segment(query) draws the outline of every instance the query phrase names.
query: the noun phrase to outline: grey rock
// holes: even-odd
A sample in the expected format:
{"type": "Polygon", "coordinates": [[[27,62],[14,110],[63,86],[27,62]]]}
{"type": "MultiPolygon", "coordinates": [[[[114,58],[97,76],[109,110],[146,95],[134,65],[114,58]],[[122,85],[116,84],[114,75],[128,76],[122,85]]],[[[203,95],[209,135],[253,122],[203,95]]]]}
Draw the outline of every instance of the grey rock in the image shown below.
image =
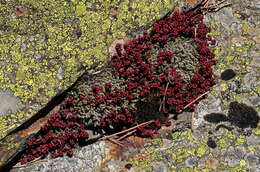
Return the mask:
{"type": "Polygon", "coordinates": [[[251,136],[247,137],[247,145],[257,146],[260,145],[260,140],[254,135],[249,135],[251,136]]]}
{"type": "Polygon", "coordinates": [[[210,111],[215,112],[222,112],[221,105],[221,101],[222,100],[213,98],[208,100],[211,102],[209,102],[208,109],[210,109],[210,111]]]}
{"type": "Polygon", "coordinates": [[[22,107],[19,105],[20,101],[18,98],[13,95],[12,91],[9,88],[4,91],[1,88],[0,91],[0,99],[1,97],[0,106],[0,115],[2,116],[6,116],[8,113],[8,111],[12,111],[10,112],[15,113],[22,107]]]}
{"type": "Polygon", "coordinates": [[[253,72],[251,72],[245,75],[243,81],[243,85],[248,89],[256,87],[255,86],[256,80],[255,73],[253,72]]]}
{"type": "Polygon", "coordinates": [[[254,152],[248,152],[250,153],[246,154],[244,159],[249,162],[250,165],[259,165],[260,163],[260,157],[256,156],[254,152]]]}
{"type": "Polygon", "coordinates": [[[59,81],[63,79],[63,74],[62,76],[63,71],[64,70],[60,67],[57,72],[57,78],[59,81]]]}
{"type": "Polygon", "coordinates": [[[192,113],[190,112],[183,112],[182,114],[177,116],[177,119],[181,121],[187,121],[191,119],[192,113]]]}
{"type": "Polygon", "coordinates": [[[243,159],[243,158],[245,155],[246,151],[244,147],[235,147],[234,149],[234,153],[237,158],[239,159],[243,159]]]}
{"type": "Polygon", "coordinates": [[[153,172],[167,172],[168,170],[167,171],[167,166],[162,162],[161,161],[159,162],[152,163],[154,164],[152,165],[154,169],[153,168],[153,172]]]}
{"type": "Polygon", "coordinates": [[[24,51],[27,47],[28,46],[24,43],[23,42],[20,46],[21,51],[24,51]]]}
{"type": "Polygon", "coordinates": [[[217,20],[222,22],[221,23],[226,27],[230,26],[232,23],[238,21],[233,15],[233,13],[232,8],[226,8],[222,9],[220,12],[219,10],[219,15],[214,15],[217,16],[215,17],[219,19],[217,20]]]}
{"type": "Polygon", "coordinates": [[[259,106],[260,104],[260,97],[259,96],[255,94],[255,95],[252,96],[248,98],[250,102],[253,106],[259,106]]]}
{"type": "Polygon", "coordinates": [[[58,58],[65,59],[65,56],[63,55],[62,56],[58,56],[60,57],[58,58]]]}
{"type": "Polygon", "coordinates": [[[251,8],[256,9],[260,9],[260,2],[257,0],[253,0],[252,2],[251,0],[250,6],[251,8]]]}
{"type": "Polygon", "coordinates": [[[34,56],[37,60],[42,58],[42,55],[40,54],[35,54],[34,56]]]}
{"type": "MultiPolygon", "coordinates": [[[[55,172],[53,171],[62,172],[76,172],[80,171],[89,172],[93,172],[98,165],[99,161],[105,156],[105,152],[107,147],[105,146],[105,142],[97,142],[95,143],[87,146],[74,149],[74,156],[72,157],[65,156],[57,158],[54,159],[49,156],[45,159],[46,161],[34,163],[34,165],[21,168],[17,171],[22,172],[34,171],[49,172],[55,172]]],[[[16,172],[15,168],[14,170],[10,171],[16,172]]]]}
{"type": "Polygon", "coordinates": [[[214,95],[210,94],[208,94],[207,100],[208,100],[207,104],[206,104],[202,102],[199,103],[195,110],[195,114],[194,117],[195,117],[194,121],[194,125],[196,126],[200,126],[204,124],[205,124],[204,116],[207,114],[212,113],[220,113],[222,112],[221,101],[221,100],[216,98],[214,95]]]}
{"type": "Polygon", "coordinates": [[[201,157],[203,158],[199,158],[198,161],[197,167],[200,168],[204,168],[205,167],[206,157],[201,157]]]}
{"type": "Polygon", "coordinates": [[[61,81],[63,78],[64,77],[60,74],[57,74],[57,80],[61,81]]]}
{"type": "Polygon", "coordinates": [[[235,22],[230,25],[230,26],[234,35],[239,35],[240,32],[241,34],[241,24],[240,24],[236,22],[235,22]]]}
{"type": "Polygon", "coordinates": [[[226,153],[225,162],[227,162],[228,166],[233,167],[234,167],[239,164],[240,161],[239,160],[235,154],[235,148],[231,146],[232,147],[229,147],[226,153]]]}
{"type": "Polygon", "coordinates": [[[197,166],[197,158],[193,157],[190,157],[186,159],[185,162],[186,166],[192,168],[196,166],[197,166]]]}
{"type": "Polygon", "coordinates": [[[16,42],[20,42],[21,41],[21,37],[19,37],[14,41],[16,42]]]}

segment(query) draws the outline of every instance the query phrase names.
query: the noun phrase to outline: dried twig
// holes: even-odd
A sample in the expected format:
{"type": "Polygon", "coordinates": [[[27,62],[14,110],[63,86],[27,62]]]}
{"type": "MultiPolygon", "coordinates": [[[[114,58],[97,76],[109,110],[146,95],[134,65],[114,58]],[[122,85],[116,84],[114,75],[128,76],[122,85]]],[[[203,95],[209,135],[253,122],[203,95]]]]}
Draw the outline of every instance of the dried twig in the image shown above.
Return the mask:
{"type": "Polygon", "coordinates": [[[32,165],[36,162],[43,162],[48,160],[44,159],[41,159],[41,157],[39,157],[31,161],[24,165],[16,165],[12,167],[13,169],[16,168],[21,168],[26,167],[32,165]]]}
{"type": "Polygon", "coordinates": [[[162,106],[163,105],[165,104],[165,99],[167,91],[169,85],[169,81],[166,86],[166,88],[164,92],[164,95],[163,100],[160,105],[159,110],[160,113],[162,106]]]}
{"type": "MultiPolygon", "coordinates": [[[[191,102],[184,107],[181,111],[181,112],[185,110],[187,108],[192,104],[194,103],[205,95],[209,93],[209,91],[206,92],[199,96],[191,102]]],[[[175,114],[170,114],[168,118],[170,119],[174,118],[175,114]]]]}
{"type": "Polygon", "coordinates": [[[209,91],[206,92],[199,96],[191,102],[185,106],[182,110],[182,111],[189,107],[190,105],[194,103],[198,100],[205,95],[209,93],[209,91]]]}
{"type": "Polygon", "coordinates": [[[132,131],[127,133],[124,135],[117,139],[119,141],[134,133],[135,131],[136,133],[136,129],[132,131]]]}
{"type": "Polygon", "coordinates": [[[209,2],[212,0],[204,0],[201,4],[202,7],[201,8],[202,10],[211,11],[217,11],[222,8],[225,7],[232,5],[231,3],[225,2],[225,0],[222,0],[221,2],[214,4],[209,5],[209,2]]]}
{"type": "Polygon", "coordinates": [[[139,124],[133,127],[122,131],[108,136],[103,136],[105,137],[100,138],[100,140],[105,140],[111,138],[120,134],[126,133],[135,129],[139,127],[147,125],[153,122],[154,122],[154,120],[150,120],[150,121],[139,124]]]}
{"type": "Polygon", "coordinates": [[[122,147],[124,147],[124,145],[119,142],[119,141],[112,138],[108,138],[108,140],[122,147]]]}

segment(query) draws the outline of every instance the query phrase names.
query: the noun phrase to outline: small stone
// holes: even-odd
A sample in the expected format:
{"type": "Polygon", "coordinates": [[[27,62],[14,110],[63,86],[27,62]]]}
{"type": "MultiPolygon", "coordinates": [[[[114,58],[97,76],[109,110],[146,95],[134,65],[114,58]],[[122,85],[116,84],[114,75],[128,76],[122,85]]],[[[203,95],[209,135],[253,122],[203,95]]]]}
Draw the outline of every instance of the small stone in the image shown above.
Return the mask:
{"type": "Polygon", "coordinates": [[[63,77],[59,72],[57,75],[57,80],[61,81],[63,78],[63,77]]]}
{"type": "Polygon", "coordinates": [[[215,169],[213,170],[217,169],[219,163],[218,160],[214,159],[210,159],[206,161],[206,167],[208,168],[215,169]]]}
{"type": "Polygon", "coordinates": [[[59,74],[63,73],[63,69],[61,67],[58,69],[58,73],[61,73],[59,74]]]}
{"type": "Polygon", "coordinates": [[[230,69],[226,69],[225,71],[221,73],[221,79],[226,81],[231,79],[236,76],[236,74],[234,70],[230,69]]]}
{"type": "Polygon", "coordinates": [[[20,42],[21,41],[21,37],[19,37],[14,41],[16,42],[20,42]]]}
{"type": "Polygon", "coordinates": [[[40,54],[35,54],[34,56],[37,60],[43,57],[42,56],[41,54],[40,54]]]}
{"type": "Polygon", "coordinates": [[[48,16],[50,15],[50,12],[47,10],[43,12],[43,15],[48,16]]]}

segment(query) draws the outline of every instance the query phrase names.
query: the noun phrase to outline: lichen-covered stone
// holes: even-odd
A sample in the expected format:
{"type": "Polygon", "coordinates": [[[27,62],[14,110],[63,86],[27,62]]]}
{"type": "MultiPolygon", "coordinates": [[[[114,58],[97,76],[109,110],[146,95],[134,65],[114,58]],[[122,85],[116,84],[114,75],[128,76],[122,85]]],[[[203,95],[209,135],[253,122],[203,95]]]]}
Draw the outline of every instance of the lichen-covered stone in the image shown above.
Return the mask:
{"type": "MultiPolygon", "coordinates": [[[[169,171],[235,171],[260,171],[259,162],[260,150],[258,141],[260,138],[260,126],[252,130],[252,136],[244,136],[236,130],[232,131],[222,128],[215,132],[215,125],[206,124],[203,120],[203,115],[205,115],[210,111],[209,106],[214,100],[221,100],[214,109],[221,109],[221,112],[227,112],[229,103],[233,101],[239,101],[247,104],[253,101],[249,97],[260,93],[259,80],[260,82],[259,70],[254,66],[258,66],[255,39],[257,32],[253,27],[258,23],[257,17],[259,4],[256,0],[248,2],[241,0],[231,0],[233,5],[227,9],[222,13],[222,10],[216,13],[208,14],[207,20],[212,27],[212,34],[218,41],[216,47],[212,47],[218,60],[218,64],[215,68],[215,72],[217,76],[226,69],[231,67],[236,71],[238,76],[225,83],[221,82],[210,92],[214,97],[214,99],[206,99],[200,103],[195,113],[195,121],[201,121],[195,123],[197,126],[193,133],[189,130],[185,130],[181,132],[176,132],[166,137],[171,139],[166,142],[159,138],[155,139],[141,149],[137,149],[140,153],[134,156],[132,152],[127,154],[130,158],[112,158],[104,153],[98,152],[93,148],[88,150],[90,152],[87,156],[94,157],[95,152],[107,163],[101,165],[86,157],[75,157],[78,161],[64,161],[67,157],[60,158],[60,169],[67,167],[68,172],[72,166],[76,170],[82,167],[94,171],[92,167],[86,167],[86,164],[94,164],[97,170],[102,168],[108,170],[110,169],[119,171],[128,163],[132,163],[131,171],[153,171],[152,162],[160,162],[167,166],[169,171]],[[209,131],[217,144],[216,148],[212,149],[207,146],[208,135],[209,131]],[[253,84],[246,83],[250,78],[243,79],[248,72],[252,72],[255,80],[253,84]],[[189,158],[193,157],[200,159],[193,168],[189,158]],[[85,164],[77,163],[82,160],[85,164]],[[257,86],[250,87],[255,84],[257,86]]],[[[47,170],[56,168],[50,165],[56,160],[48,160],[48,162],[37,162],[32,169],[47,170]]],[[[260,110],[259,104],[251,104],[259,114],[260,110]]],[[[78,6],[78,13],[81,14],[84,8],[78,6]]],[[[30,167],[26,167],[18,170],[30,171],[30,167]]],[[[171,129],[166,131],[171,134],[171,129]]],[[[80,149],[84,151],[85,147],[80,149]]],[[[117,13],[113,10],[113,14],[117,13]]],[[[73,0],[72,3],[77,1],[73,0]]],[[[139,5],[135,4],[134,7],[139,5]]],[[[122,33],[117,34],[124,35],[122,33]]]]}
{"type": "Polygon", "coordinates": [[[166,13],[173,7],[171,0],[163,1],[150,1],[146,0],[138,1],[117,1],[110,2],[103,0],[95,0],[91,1],[75,0],[70,1],[62,0],[53,1],[47,0],[42,1],[18,0],[0,2],[0,63],[0,89],[4,91],[10,89],[15,98],[21,102],[20,111],[4,116],[0,115],[0,138],[4,137],[9,130],[17,126],[30,117],[47,104],[52,97],[69,87],[84,71],[86,67],[97,61],[105,62],[109,55],[108,49],[111,43],[115,40],[131,36],[141,31],[166,13]]]}

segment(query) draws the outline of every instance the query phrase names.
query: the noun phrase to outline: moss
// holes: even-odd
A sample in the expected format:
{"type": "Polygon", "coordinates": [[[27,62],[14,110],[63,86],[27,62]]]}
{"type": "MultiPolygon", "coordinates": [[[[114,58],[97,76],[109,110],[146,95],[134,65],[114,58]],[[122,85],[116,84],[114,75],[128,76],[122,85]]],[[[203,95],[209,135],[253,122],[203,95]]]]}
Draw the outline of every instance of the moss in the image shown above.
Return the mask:
{"type": "Polygon", "coordinates": [[[255,152],[256,150],[254,146],[250,145],[247,147],[247,148],[249,152],[255,152]]]}
{"type": "Polygon", "coordinates": [[[211,31],[209,34],[211,36],[220,36],[221,34],[218,30],[219,25],[220,27],[220,23],[218,22],[211,22],[210,26],[212,30],[211,31]]]}
{"type": "Polygon", "coordinates": [[[242,17],[239,13],[235,13],[234,16],[235,17],[239,19],[242,17]]]}
{"type": "Polygon", "coordinates": [[[240,160],[239,165],[235,166],[236,167],[230,168],[230,171],[233,172],[239,172],[237,171],[242,172],[248,171],[246,169],[246,168],[248,164],[245,160],[240,160]]]}
{"type": "Polygon", "coordinates": [[[223,83],[218,86],[221,87],[221,91],[223,91],[223,92],[227,90],[227,83],[223,83]]]}
{"type": "Polygon", "coordinates": [[[229,145],[227,141],[223,138],[219,139],[217,143],[220,148],[227,148],[229,145]]]}
{"type": "Polygon", "coordinates": [[[246,167],[247,166],[247,162],[244,160],[240,160],[240,164],[239,162],[240,166],[241,167],[246,167]]]}
{"type": "Polygon", "coordinates": [[[250,28],[249,22],[246,20],[242,20],[242,28],[243,34],[245,34],[249,32],[250,28]]]}
{"type": "Polygon", "coordinates": [[[260,127],[259,127],[255,129],[254,128],[252,132],[256,135],[260,136],[260,127]]]}
{"type": "Polygon", "coordinates": [[[227,65],[229,65],[233,64],[235,57],[236,56],[231,55],[230,56],[226,56],[225,59],[227,63],[227,65]]]}
{"type": "Polygon", "coordinates": [[[233,45],[230,47],[232,51],[239,52],[237,53],[242,53],[252,48],[255,44],[255,43],[252,39],[248,38],[249,39],[245,39],[241,46],[233,45]]]}
{"type": "Polygon", "coordinates": [[[246,141],[246,136],[240,135],[236,140],[236,141],[234,145],[237,146],[242,146],[246,141]]]}
{"type": "Polygon", "coordinates": [[[260,93],[260,85],[259,85],[254,89],[256,90],[259,95],[260,93]]]}
{"type": "MultiPolygon", "coordinates": [[[[192,155],[192,156],[196,156],[197,152],[197,150],[183,147],[183,143],[182,145],[176,144],[179,142],[174,143],[173,147],[164,151],[160,150],[160,149],[163,145],[163,143],[161,139],[155,139],[146,145],[145,148],[146,153],[149,153],[149,156],[145,158],[141,159],[131,159],[130,161],[133,165],[141,168],[145,171],[150,171],[152,170],[151,163],[154,162],[159,161],[163,161],[167,162],[172,161],[176,163],[183,163],[186,159],[192,155]],[[177,149],[179,148],[176,148],[181,146],[183,148],[177,149]]],[[[188,143],[196,140],[194,139],[189,131],[185,131],[183,132],[179,132],[172,134],[173,140],[181,140],[188,143]]],[[[170,170],[171,168],[174,172],[175,167],[169,167],[170,170]]],[[[201,145],[200,149],[204,150],[201,145]]]]}
{"type": "Polygon", "coordinates": [[[205,146],[200,146],[197,150],[197,155],[198,157],[202,157],[206,152],[207,151],[207,147],[205,146]]]}

